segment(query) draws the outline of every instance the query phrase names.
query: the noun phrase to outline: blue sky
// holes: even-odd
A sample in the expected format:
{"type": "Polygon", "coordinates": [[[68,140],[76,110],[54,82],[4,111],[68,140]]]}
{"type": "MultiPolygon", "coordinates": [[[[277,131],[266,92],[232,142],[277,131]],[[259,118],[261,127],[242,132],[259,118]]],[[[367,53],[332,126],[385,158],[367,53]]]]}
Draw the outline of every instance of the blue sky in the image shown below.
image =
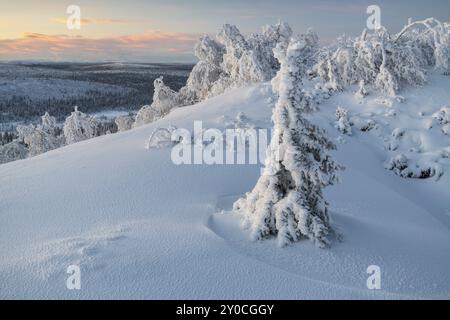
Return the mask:
{"type": "Polygon", "coordinates": [[[177,62],[193,61],[193,45],[201,34],[213,34],[225,23],[236,24],[243,33],[257,32],[263,25],[274,23],[280,20],[287,21],[298,34],[312,26],[324,43],[344,33],[351,35],[358,35],[365,26],[367,17],[366,11],[367,5],[378,4],[381,8],[382,24],[390,30],[397,31],[405,24],[408,18],[421,19],[432,16],[443,21],[450,21],[450,0],[387,0],[377,1],[355,0],[275,0],[223,0],[130,0],[126,1],[108,0],[87,1],[83,0],[60,1],[52,0],[43,1],[25,0],[3,1],[0,5],[0,60],[19,59],[70,60],[88,61],[109,60],[177,62]],[[67,18],[66,9],[71,3],[81,7],[82,26],[80,30],[68,30],[65,23],[67,18]]]}

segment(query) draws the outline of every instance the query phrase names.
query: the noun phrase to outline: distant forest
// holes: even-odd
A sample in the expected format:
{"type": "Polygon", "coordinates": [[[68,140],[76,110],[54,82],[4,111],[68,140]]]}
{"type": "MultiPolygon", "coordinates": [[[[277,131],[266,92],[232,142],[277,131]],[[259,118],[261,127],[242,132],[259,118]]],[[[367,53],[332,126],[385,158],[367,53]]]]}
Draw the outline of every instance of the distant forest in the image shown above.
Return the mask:
{"type": "Polygon", "coordinates": [[[86,113],[95,113],[103,111],[116,110],[135,111],[144,105],[152,103],[153,89],[153,81],[160,76],[164,76],[164,82],[169,85],[172,89],[177,90],[184,86],[193,65],[177,64],[86,63],[1,63],[0,68],[0,128],[6,128],[8,123],[15,122],[35,122],[47,111],[61,122],[69,115],[75,105],[82,111],[86,113]],[[50,81],[58,85],[52,86],[39,85],[50,81]],[[78,90],[77,81],[82,89],[78,90]],[[17,86],[24,90],[17,90],[17,86]]]}

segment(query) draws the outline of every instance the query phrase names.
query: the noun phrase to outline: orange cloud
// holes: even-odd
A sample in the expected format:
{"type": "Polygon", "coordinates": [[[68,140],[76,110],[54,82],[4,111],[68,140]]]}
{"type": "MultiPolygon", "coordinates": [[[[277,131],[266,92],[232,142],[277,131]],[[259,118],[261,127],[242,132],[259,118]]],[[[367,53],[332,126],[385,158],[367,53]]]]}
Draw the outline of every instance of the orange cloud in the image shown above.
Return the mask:
{"type": "MultiPolygon", "coordinates": [[[[123,25],[137,22],[136,21],[119,19],[108,19],[88,18],[82,18],[81,20],[81,24],[83,25],[96,24],[114,24],[123,25]]],[[[50,18],[49,21],[52,22],[60,24],[66,24],[67,22],[67,18],[61,17],[56,17],[54,18],[50,18]]]]}
{"type": "Polygon", "coordinates": [[[51,35],[36,33],[25,33],[22,38],[0,40],[0,59],[22,59],[75,60],[157,60],[174,54],[189,56],[192,61],[193,48],[200,35],[172,32],[167,32],[156,30],[150,30],[140,34],[96,39],[79,36],[70,36],[66,34],[55,35],[51,35]]]}

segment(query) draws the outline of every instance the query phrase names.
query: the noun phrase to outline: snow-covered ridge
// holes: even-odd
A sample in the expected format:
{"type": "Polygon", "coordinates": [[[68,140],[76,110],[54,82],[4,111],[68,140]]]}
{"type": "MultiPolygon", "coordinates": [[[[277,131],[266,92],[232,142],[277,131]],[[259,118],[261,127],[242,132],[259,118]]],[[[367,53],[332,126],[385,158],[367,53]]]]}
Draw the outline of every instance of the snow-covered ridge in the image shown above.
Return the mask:
{"type": "MultiPolygon", "coordinates": [[[[448,298],[450,290],[448,269],[450,265],[450,200],[447,195],[450,184],[448,146],[448,109],[450,78],[442,73],[443,60],[435,54],[421,55],[429,49],[445,53],[445,31],[428,44],[429,34],[391,37],[384,29],[352,41],[347,52],[331,47],[313,63],[309,59],[314,37],[309,33],[276,45],[275,55],[281,66],[272,88],[269,83],[240,82],[242,89],[227,87],[226,92],[190,106],[178,108],[165,102],[175,102],[180,93],[173,92],[159,79],[156,83],[157,104],[141,111],[150,116],[132,130],[87,140],[78,138],[90,121],[76,110],[65,124],[75,143],[34,157],[0,166],[0,249],[5,258],[0,261],[0,297],[59,298],[290,298],[448,298]],[[205,126],[224,131],[229,125],[238,123],[244,127],[272,128],[272,111],[276,129],[282,128],[283,172],[269,153],[264,174],[257,183],[262,169],[257,165],[174,165],[170,147],[144,148],[157,128],[191,128],[197,119],[205,126]],[[395,53],[411,53],[411,47],[392,47],[401,37],[407,45],[417,45],[417,63],[405,79],[398,73],[395,53]],[[65,285],[69,265],[78,265],[83,273],[82,291],[69,291],[65,285]],[[382,290],[367,290],[367,269],[375,265],[382,270],[382,290]],[[319,250],[302,239],[304,235],[322,245],[329,245],[328,234],[343,235],[343,242],[335,241],[329,250],[319,250]],[[366,48],[372,60],[362,69],[354,69],[355,62],[364,59],[366,48]],[[341,174],[341,184],[334,186],[338,167],[332,159],[346,168],[341,174]],[[253,232],[252,237],[240,226],[244,214],[253,232]],[[299,242],[283,249],[278,248],[275,234],[281,244],[299,242]],[[268,184],[277,198],[264,192],[268,184]],[[263,199],[263,211],[253,200],[263,199]],[[320,110],[311,114],[316,103],[320,103],[320,110]],[[318,206],[301,207],[304,201],[318,206]],[[302,188],[313,185],[310,194],[302,188]],[[256,189],[244,198],[256,183],[256,189]],[[303,160],[305,154],[315,156],[303,160]]],[[[248,43],[232,26],[225,26],[218,38],[230,43],[220,67],[250,62],[247,66],[253,67],[262,61],[247,55],[248,43]]],[[[40,127],[31,129],[48,134],[53,128],[53,119],[46,114],[40,127]]],[[[225,50],[220,44],[203,39],[204,48],[214,47],[211,58],[225,50]]],[[[121,126],[131,129],[131,121],[122,118],[121,126]]]]}
{"type": "MultiPolygon", "coordinates": [[[[449,286],[448,276],[450,236],[450,201],[446,195],[450,185],[450,175],[444,174],[439,181],[402,179],[382,167],[388,155],[376,130],[361,131],[354,127],[352,136],[345,136],[334,155],[347,168],[342,174],[342,183],[325,191],[329,201],[331,222],[344,236],[344,242],[334,244],[331,250],[318,250],[306,240],[280,250],[275,241],[250,242],[247,233],[241,230],[238,216],[219,213],[230,210],[233,202],[252,188],[260,174],[260,166],[175,166],[170,159],[170,149],[144,149],[145,143],[154,129],[171,125],[191,129],[194,120],[202,119],[205,127],[224,129],[243,111],[250,123],[269,128],[274,98],[267,84],[232,91],[193,106],[175,110],[157,122],[123,133],[95,138],[54,150],[36,157],[0,166],[0,277],[2,298],[304,298],[448,298],[449,286]],[[82,290],[69,291],[65,286],[67,266],[79,264],[82,272],[82,290]],[[369,291],[366,286],[367,266],[380,265],[382,272],[382,291],[369,291]]],[[[430,84],[405,92],[406,103],[392,105],[398,116],[386,116],[387,106],[375,104],[375,97],[360,104],[351,91],[336,95],[322,103],[320,112],[314,115],[313,121],[326,128],[331,138],[336,141],[341,134],[336,128],[334,112],[339,104],[346,107],[351,118],[372,112],[380,125],[396,126],[403,117],[400,112],[406,110],[408,117],[422,119],[418,112],[434,113],[448,97],[449,78],[437,75],[430,78],[430,84]]]]}

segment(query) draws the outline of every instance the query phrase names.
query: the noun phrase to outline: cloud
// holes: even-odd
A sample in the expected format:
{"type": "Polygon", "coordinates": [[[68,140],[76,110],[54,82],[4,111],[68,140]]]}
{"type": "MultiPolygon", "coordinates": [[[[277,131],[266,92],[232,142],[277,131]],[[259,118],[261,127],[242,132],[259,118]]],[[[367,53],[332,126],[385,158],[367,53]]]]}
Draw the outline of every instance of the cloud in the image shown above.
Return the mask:
{"type": "MultiPolygon", "coordinates": [[[[82,18],[81,20],[81,24],[84,25],[102,24],[105,25],[124,25],[138,22],[133,20],[115,19],[110,19],[88,18],[82,18]]],[[[55,18],[50,18],[49,21],[52,22],[60,24],[66,24],[67,22],[67,17],[53,17],[55,18]]]]}
{"type": "Polygon", "coordinates": [[[81,36],[71,36],[64,34],[54,35],[50,35],[38,33],[25,33],[22,38],[0,40],[0,59],[6,60],[17,59],[75,60],[79,61],[118,60],[132,61],[130,60],[160,61],[167,60],[171,61],[178,60],[183,61],[187,59],[193,60],[192,52],[199,35],[193,34],[174,32],[167,32],[156,30],[150,30],[140,34],[103,38],[88,38],[81,36]]]}

